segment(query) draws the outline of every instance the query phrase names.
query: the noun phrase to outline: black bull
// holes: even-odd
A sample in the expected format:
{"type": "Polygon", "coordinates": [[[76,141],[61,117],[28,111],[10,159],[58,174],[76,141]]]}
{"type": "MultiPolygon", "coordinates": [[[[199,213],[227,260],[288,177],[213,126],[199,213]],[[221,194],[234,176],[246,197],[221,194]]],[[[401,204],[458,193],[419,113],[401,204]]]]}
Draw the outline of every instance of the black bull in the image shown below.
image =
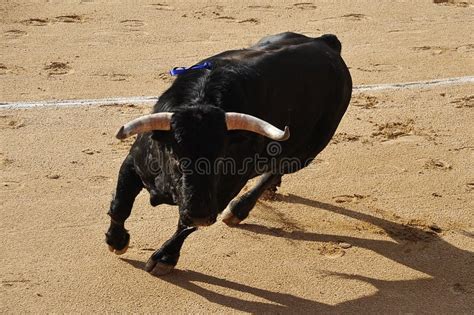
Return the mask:
{"type": "Polygon", "coordinates": [[[212,224],[223,210],[222,220],[229,225],[235,225],[246,218],[263,192],[280,185],[282,175],[294,172],[308,165],[328,144],[347,108],[351,97],[352,83],[350,74],[340,55],[341,44],[334,34],[313,39],[293,32],[265,37],[249,49],[227,51],[202,61],[210,63],[210,67],[189,71],[179,75],[172,85],[160,98],[154,107],[153,113],[169,112],[171,116],[168,130],[149,130],[140,133],[120,169],[116,191],[109,212],[111,223],[106,235],[106,241],[110,250],[118,254],[124,253],[128,246],[130,237],[124,226],[125,221],[129,216],[136,197],[143,187],[149,191],[151,205],[167,204],[179,206],[179,221],[176,233],[151,256],[146,265],[146,270],[155,274],[166,274],[177,264],[183,242],[187,236],[196,230],[196,226],[212,224]],[[245,113],[259,118],[280,129],[288,125],[292,133],[289,139],[278,143],[260,134],[244,130],[227,130],[226,115],[230,112],[245,113]],[[262,175],[256,186],[239,197],[235,198],[249,179],[262,175]]]}

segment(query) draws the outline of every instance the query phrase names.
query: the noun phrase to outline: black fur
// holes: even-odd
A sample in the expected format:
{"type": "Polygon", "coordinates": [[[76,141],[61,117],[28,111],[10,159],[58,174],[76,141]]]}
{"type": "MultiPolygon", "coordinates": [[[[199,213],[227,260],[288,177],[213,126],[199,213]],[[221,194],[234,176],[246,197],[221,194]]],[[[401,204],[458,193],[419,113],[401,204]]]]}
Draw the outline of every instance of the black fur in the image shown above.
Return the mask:
{"type": "MultiPolygon", "coordinates": [[[[156,131],[138,136],[119,174],[117,194],[109,212],[112,222],[107,237],[107,243],[116,249],[125,248],[128,234],[122,226],[130,212],[137,191],[144,187],[150,192],[150,201],[153,206],[163,203],[179,205],[180,223],[177,233],[167,244],[174,244],[172,248],[179,248],[173,257],[177,259],[183,241],[192,231],[185,228],[190,225],[213,223],[218,215],[239,192],[248,180],[263,173],[267,174],[257,186],[238,201],[231,205],[232,212],[242,219],[246,217],[263,191],[278,182],[283,174],[294,172],[307,165],[328,144],[348,106],[351,97],[352,83],[349,72],[340,55],[341,44],[335,35],[327,35],[317,38],[310,38],[296,33],[284,33],[264,38],[255,45],[247,49],[227,51],[204,60],[213,64],[211,69],[193,70],[180,75],[154,106],[153,112],[173,112],[171,127],[171,132],[156,131]],[[271,140],[257,134],[245,131],[228,131],[225,122],[225,112],[242,112],[261,118],[282,129],[288,124],[291,131],[290,139],[281,143],[281,152],[276,156],[270,156],[266,149],[271,140]],[[232,158],[239,173],[225,173],[215,170],[200,175],[196,171],[199,160],[204,158],[212,164],[216,159],[232,158]],[[248,165],[248,158],[256,156],[274,158],[277,163],[264,165],[259,169],[253,164],[248,165]],[[275,168],[284,159],[297,160],[297,165],[275,168]]],[[[163,248],[151,258],[158,262],[163,248]]],[[[164,244],[168,252],[171,245],[164,244]]]]}

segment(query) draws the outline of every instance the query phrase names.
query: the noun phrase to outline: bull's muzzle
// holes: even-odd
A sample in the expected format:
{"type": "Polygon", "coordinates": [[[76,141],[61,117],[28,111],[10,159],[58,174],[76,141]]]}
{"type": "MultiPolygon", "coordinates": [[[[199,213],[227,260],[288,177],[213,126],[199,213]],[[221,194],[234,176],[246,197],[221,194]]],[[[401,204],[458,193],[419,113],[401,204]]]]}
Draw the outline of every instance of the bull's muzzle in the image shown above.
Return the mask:
{"type": "Polygon", "coordinates": [[[194,217],[189,214],[189,213],[186,212],[181,214],[181,221],[184,225],[194,227],[205,226],[209,226],[216,222],[217,216],[198,217],[194,217]]]}

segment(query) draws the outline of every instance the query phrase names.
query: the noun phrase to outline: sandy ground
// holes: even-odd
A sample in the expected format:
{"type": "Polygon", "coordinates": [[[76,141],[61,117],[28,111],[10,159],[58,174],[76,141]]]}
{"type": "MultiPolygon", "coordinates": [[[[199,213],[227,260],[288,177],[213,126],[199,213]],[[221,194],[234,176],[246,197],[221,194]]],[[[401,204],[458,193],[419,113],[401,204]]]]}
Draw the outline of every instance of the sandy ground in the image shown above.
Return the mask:
{"type": "MultiPolygon", "coordinates": [[[[112,137],[118,125],[149,111],[149,106],[135,105],[0,111],[0,312],[144,312],[361,313],[471,313],[474,309],[474,90],[473,84],[425,89],[356,94],[333,141],[310,167],[286,177],[275,201],[261,201],[240,228],[232,229],[219,222],[192,235],[185,244],[177,270],[160,279],[143,271],[144,261],[173,233],[178,216],[176,208],[167,206],[150,207],[146,193],[140,194],[127,226],[132,236],[130,250],[120,258],[108,252],[103,235],[108,225],[107,211],[119,166],[132,142],[119,142],[112,137]]],[[[449,1],[435,5],[432,1],[317,1],[311,3],[256,1],[231,2],[165,1],[4,1],[0,2],[0,101],[9,101],[158,95],[170,84],[169,67],[190,65],[204,57],[226,49],[245,47],[264,35],[289,30],[315,36],[325,33],[336,33],[343,43],[343,53],[356,85],[431,79],[474,74],[473,1],[449,1]]]]}

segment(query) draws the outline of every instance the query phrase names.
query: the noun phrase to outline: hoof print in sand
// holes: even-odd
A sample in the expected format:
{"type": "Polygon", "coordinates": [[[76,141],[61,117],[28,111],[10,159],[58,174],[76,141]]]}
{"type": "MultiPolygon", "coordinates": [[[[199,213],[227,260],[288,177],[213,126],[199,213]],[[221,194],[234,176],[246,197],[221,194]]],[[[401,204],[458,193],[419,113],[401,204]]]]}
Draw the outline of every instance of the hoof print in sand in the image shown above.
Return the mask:
{"type": "Polygon", "coordinates": [[[53,18],[32,18],[20,21],[21,24],[29,26],[45,26],[54,23],[82,23],[86,21],[85,17],[81,15],[71,14],[73,15],[65,15],[57,16],[53,18]]]}
{"type": "Polygon", "coordinates": [[[366,109],[370,109],[375,107],[379,102],[377,98],[377,97],[370,95],[363,94],[359,94],[354,97],[352,101],[352,105],[358,107],[360,107],[366,109]]]}
{"type": "Polygon", "coordinates": [[[358,141],[361,137],[362,136],[348,134],[344,132],[339,132],[341,133],[336,133],[333,137],[331,141],[332,144],[336,144],[341,143],[358,141]]]}
{"type": "Polygon", "coordinates": [[[418,46],[412,48],[414,51],[429,52],[433,55],[440,55],[450,51],[452,51],[454,50],[448,47],[438,46],[418,46]]]}
{"type": "Polygon", "coordinates": [[[72,14],[73,15],[66,15],[58,16],[53,19],[53,22],[66,23],[83,23],[85,20],[84,16],[72,14]]]}
{"type": "Polygon", "coordinates": [[[116,73],[112,73],[114,74],[109,74],[108,76],[111,81],[126,81],[132,76],[128,74],[116,73]]]}
{"type": "Polygon", "coordinates": [[[152,3],[154,4],[150,4],[149,6],[156,10],[170,11],[174,11],[175,9],[175,8],[169,5],[160,3],[152,3]]]}
{"type": "Polygon", "coordinates": [[[88,148],[83,150],[82,151],[82,152],[88,155],[92,155],[101,153],[101,151],[100,150],[96,150],[88,148]]]}
{"type": "Polygon", "coordinates": [[[344,203],[353,202],[357,202],[366,198],[368,197],[363,195],[357,194],[352,194],[350,195],[344,195],[334,196],[333,199],[336,203],[344,203]]]}
{"type": "Polygon", "coordinates": [[[142,29],[146,24],[145,22],[141,20],[131,19],[126,19],[128,20],[124,20],[120,21],[121,24],[129,30],[132,31],[137,31],[142,29]]]}
{"type": "Polygon", "coordinates": [[[454,104],[455,104],[455,108],[473,108],[474,106],[474,95],[470,95],[468,96],[457,98],[449,103],[454,104]]]}
{"type": "Polygon", "coordinates": [[[65,75],[71,73],[72,67],[70,66],[68,62],[49,62],[51,63],[45,65],[43,69],[47,71],[48,76],[65,75]]]}
{"type": "Polygon", "coordinates": [[[378,130],[371,134],[371,137],[380,139],[380,140],[384,141],[396,139],[400,137],[411,135],[415,135],[414,119],[407,119],[409,120],[394,122],[390,122],[382,124],[376,124],[378,130]]]}
{"type": "Polygon", "coordinates": [[[311,2],[302,2],[300,3],[296,3],[294,4],[290,7],[288,8],[291,8],[303,10],[313,10],[317,8],[318,7],[311,2]]]}
{"type": "Polygon", "coordinates": [[[10,39],[14,39],[26,36],[29,34],[25,31],[20,30],[16,29],[11,29],[13,30],[8,30],[3,33],[6,38],[10,39]]]}
{"type": "Polygon", "coordinates": [[[32,18],[28,19],[20,21],[21,24],[29,26],[45,26],[49,24],[50,23],[49,19],[37,18],[32,18]]]}
{"type": "Polygon", "coordinates": [[[247,7],[247,8],[251,9],[255,9],[259,10],[257,9],[263,10],[270,9],[274,8],[270,5],[250,5],[248,6],[247,7]]]}
{"type": "Polygon", "coordinates": [[[443,231],[439,226],[433,223],[427,223],[422,220],[417,219],[413,219],[401,225],[402,228],[391,231],[390,230],[388,234],[394,238],[410,242],[429,242],[433,241],[437,239],[437,235],[443,231]]]}
{"type": "Polygon", "coordinates": [[[467,1],[459,0],[433,0],[433,3],[439,5],[449,5],[461,7],[468,7],[472,5],[467,1]]]}
{"type": "Polygon", "coordinates": [[[465,44],[467,45],[462,45],[457,47],[435,46],[420,46],[412,47],[412,50],[420,52],[428,52],[432,54],[433,55],[439,55],[447,53],[451,53],[455,52],[460,53],[472,53],[474,50],[474,44],[465,44]]]}
{"type": "Polygon", "coordinates": [[[337,244],[333,242],[329,242],[322,245],[318,248],[319,254],[326,257],[327,258],[334,259],[339,258],[345,255],[345,251],[342,247],[337,244]]]}
{"type": "Polygon", "coordinates": [[[436,159],[429,159],[425,162],[424,167],[426,169],[437,170],[441,170],[445,171],[453,169],[452,168],[452,166],[448,163],[442,160],[436,159]]]}
{"type": "Polygon", "coordinates": [[[385,64],[373,63],[375,64],[371,64],[366,67],[358,67],[355,69],[364,72],[371,72],[369,73],[378,72],[389,72],[396,71],[401,69],[401,66],[393,65],[389,64],[385,64]]]}
{"type": "Polygon", "coordinates": [[[368,17],[366,15],[358,13],[349,13],[351,14],[346,14],[341,16],[341,18],[347,19],[353,21],[359,21],[368,19],[368,17]]]}
{"type": "Polygon", "coordinates": [[[97,76],[103,77],[110,81],[114,81],[118,82],[123,81],[127,81],[131,76],[130,74],[122,73],[116,73],[113,72],[109,73],[104,73],[94,74],[97,76]]]}
{"type": "Polygon", "coordinates": [[[4,156],[3,153],[0,153],[0,166],[1,168],[10,166],[14,164],[14,160],[10,158],[4,156]]]}
{"type": "Polygon", "coordinates": [[[192,12],[189,14],[183,14],[182,17],[190,17],[195,19],[208,18],[217,18],[221,16],[224,10],[223,6],[214,5],[210,5],[210,6],[203,7],[201,10],[197,10],[192,12]]]}
{"type": "Polygon", "coordinates": [[[14,116],[6,115],[0,115],[0,129],[18,129],[26,126],[25,122],[23,119],[19,119],[12,117],[14,116]]]}
{"type": "Polygon", "coordinates": [[[249,19],[238,20],[237,23],[241,24],[245,23],[252,24],[258,24],[261,22],[258,19],[254,18],[247,18],[249,19]]]}
{"type": "Polygon", "coordinates": [[[233,21],[237,20],[234,17],[230,16],[219,16],[214,19],[218,20],[222,20],[233,21]]]}

